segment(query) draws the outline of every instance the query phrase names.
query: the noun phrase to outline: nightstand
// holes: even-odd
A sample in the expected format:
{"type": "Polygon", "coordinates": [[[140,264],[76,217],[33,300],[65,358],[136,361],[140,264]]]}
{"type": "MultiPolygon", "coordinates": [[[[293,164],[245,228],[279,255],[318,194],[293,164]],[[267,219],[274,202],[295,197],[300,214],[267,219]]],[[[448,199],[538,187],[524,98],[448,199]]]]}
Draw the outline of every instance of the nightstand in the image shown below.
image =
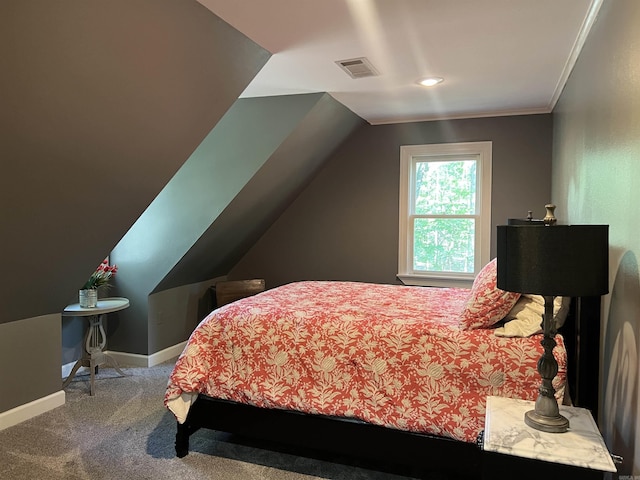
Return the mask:
{"type": "Polygon", "coordinates": [[[527,426],[524,421],[525,412],[534,408],[534,402],[530,401],[491,396],[487,400],[483,449],[487,453],[483,460],[483,478],[551,479],[555,478],[570,479],[603,479],[603,472],[616,472],[615,466],[590,411],[582,408],[561,406],[560,413],[570,420],[569,432],[561,433],[549,433],[540,431],[527,426]]]}
{"type": "Polygon", "coordinates": [[[67,387],[81,366],[90,368],[90,395],[94,396],[94,383],[96,370],[100,365],[108,364],[112,366],[120,375],[125,376],[115,359],[102,351],[106,344],[106,335],[103,324],[103,318],[106,314],[119,311],[129,307],[129,299],[121,297],[113,297],[111,298],[99,299],[96,307],[89,308],[80,306],[79,304],[68,305],[63,312],[62,316],[79,316],[88,318],[89,322],[89,327],[86,334],[84,342],[85,346],[82,357],[76,362],[69,375],[63,382],[62,387],[63,389],[67,387]]]}

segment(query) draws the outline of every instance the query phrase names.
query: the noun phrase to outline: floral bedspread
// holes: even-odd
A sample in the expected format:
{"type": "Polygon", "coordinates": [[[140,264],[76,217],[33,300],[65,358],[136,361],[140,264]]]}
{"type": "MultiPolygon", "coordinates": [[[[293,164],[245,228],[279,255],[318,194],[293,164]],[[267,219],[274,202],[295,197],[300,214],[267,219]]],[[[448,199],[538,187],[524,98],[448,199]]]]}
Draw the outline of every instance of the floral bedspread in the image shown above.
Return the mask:
{"type": "MultiPolygon", "coordinates": [[[[190,404],[200,392],[212,397],[226,399],[262,407],[280,408],[327,415],[353,417],[372,423],[400,429],[435,434],[473,443],[484,426],[486,396],[492,395],[535,400],[540,379],[535,366],[542,353],[539,334],[526,339],[496,337],[491,329],[463,331],[459,326],[459,316],[469,295],[466,289],[429,288],[349,282],[315,282],[288,284],[224,306],[210,313],[192,334],[170,377],[164,402],[180,422],[184,422],[190,404]]],[[[554,354],[559,363],[559,372],[554,382],[559,397],[563,394],[567,357],[560,334],[554,354]]]]}

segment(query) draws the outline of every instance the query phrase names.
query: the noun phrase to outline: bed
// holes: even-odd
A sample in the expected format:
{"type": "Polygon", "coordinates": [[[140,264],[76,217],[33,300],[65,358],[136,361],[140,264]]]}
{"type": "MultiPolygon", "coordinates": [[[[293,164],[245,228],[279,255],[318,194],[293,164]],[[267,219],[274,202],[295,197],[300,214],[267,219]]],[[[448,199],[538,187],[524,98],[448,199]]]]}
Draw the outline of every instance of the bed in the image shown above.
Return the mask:
{"type": "MultiPolygon", "coordinates": [[[[472,289],[432,288],[350,282],[297,282],[272,289],[213,310],[193,332],[169,379],[164,402],[177,418],[176,452],[179,457],[188,454],[190,434],[203,427],[365,459],[385,458],[386,462],[408,466],[424,462],[425,453],[458,473],[476,473],[482,452],[475,444],[484,426],[484,406],[488,394],[534,400],[541,380],[535,368],[542,351],[538,333],[512,337],[509,323],[502,321],[525,300],[518,295],[495,288],[495,262],[488,264],[477,277],[472,289]]],[[[580,348],[593,348],[593,336],[587,328],[599,327],[599,321],[585,320],[581,307],[587,301],[593,317],[597,299],[575,300],[553,353],[560,367],[554,383],[558,400],[571,397],[574,404],[597,411],[597,382],[589,368],[580,348]]]]}

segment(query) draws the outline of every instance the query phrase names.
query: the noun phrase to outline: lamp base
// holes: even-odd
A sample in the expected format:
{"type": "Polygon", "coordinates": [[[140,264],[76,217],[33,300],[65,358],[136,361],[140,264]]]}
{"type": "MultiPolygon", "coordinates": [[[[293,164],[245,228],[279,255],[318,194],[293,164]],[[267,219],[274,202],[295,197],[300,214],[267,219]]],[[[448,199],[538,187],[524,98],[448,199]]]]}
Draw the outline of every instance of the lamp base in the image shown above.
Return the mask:
{"type": "Polygon", "coordinates": [[[527,412],[526,411],[524,420],[527,425],[538,430],[550,433],[562,433],[567,431],[569,427],[569,420],[561,415],[553,416],[542,415],[533,410],[531,410],[527,412]]]}

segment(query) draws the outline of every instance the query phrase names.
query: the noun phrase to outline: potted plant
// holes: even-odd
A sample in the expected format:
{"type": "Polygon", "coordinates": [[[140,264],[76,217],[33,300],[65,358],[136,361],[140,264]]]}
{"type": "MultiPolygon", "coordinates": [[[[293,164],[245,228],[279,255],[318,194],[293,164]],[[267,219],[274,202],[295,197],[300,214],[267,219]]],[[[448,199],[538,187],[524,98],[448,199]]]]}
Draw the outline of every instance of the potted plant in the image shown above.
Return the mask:
{"type": "Polygon", "coordinates": [[[102,287],[106,288],[110,286],[109,281],[117,273],[117,265],[109,265],[108,259],[105,259],[91,275],[79,291],[79,302],[81,307],[86,308],[93,308],[97,307],[98,292],[98,288],[102,287]]]}

